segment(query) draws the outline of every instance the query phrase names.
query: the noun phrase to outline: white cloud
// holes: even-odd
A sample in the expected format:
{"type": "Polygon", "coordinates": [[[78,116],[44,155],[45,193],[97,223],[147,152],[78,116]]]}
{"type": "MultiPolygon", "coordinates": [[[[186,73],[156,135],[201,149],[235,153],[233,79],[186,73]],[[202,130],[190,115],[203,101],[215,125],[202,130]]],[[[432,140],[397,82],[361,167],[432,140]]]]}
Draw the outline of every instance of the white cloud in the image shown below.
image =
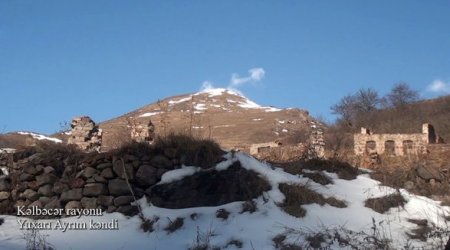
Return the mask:
{"type": "Polygon", "coordinates": [[[200,87],[200,91],[205,91],[210,90],[214,88],[213,83],[209,81],[204,81],[202,84],[201,89],[200,87]]]}
{"type": "Polygon", "coordinates": [[[229,87],[236,87],[246,83],[252,83],[260,81],[264,78],[265,74],[265,72],[263,68],[253,68],[248,71],[249,75],[250,76],[245,77],[241,77],[237,74],[236,73],[232,74],[230,81],[229,87]]]}
{"type": "MultiPolygon", "coordinates": [[[[248,83],[255,83],[260,81],[264,78],[265,74],[265,72],[263,68],[253,68],[249,70],[248,71],[249,75],[246,77],[240,77],[238,74],[234,73],[231,76],[231,78],[229,84],[226,88],[227,89],[231,91],[233,91],[241,95],[243,94],[237,89],[237,88],[242,85],[248,83]]],[[[215,89],[214,88],[214,82],[208,81],[204,81],[201,86],[200,91],[202,92],[215,89]]]]}
{"type": "Polygon", "coordinates": [[[434,80],[429,86],[428,84],[427,90],[430,92],[438,93],[442,93],[446,94],[450,93],[450,83],[446,83],[443,81],[439,79],[436,80],[434,80]]]}

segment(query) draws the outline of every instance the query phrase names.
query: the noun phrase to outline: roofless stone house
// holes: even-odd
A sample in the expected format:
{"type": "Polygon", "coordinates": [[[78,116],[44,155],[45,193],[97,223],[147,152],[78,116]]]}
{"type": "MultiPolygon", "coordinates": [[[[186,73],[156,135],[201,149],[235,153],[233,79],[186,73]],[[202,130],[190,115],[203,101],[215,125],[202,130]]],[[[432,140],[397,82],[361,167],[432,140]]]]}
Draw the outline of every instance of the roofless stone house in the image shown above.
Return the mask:
{"type": "Polygon", "coordinates": [[[427,152],[427,145],[439,143],[443,143],[443,140],[436,133],[433,126],[430,124],[426,123],[422,125],[422,133],[402,134],[373,134],[368,128],[361,128],[361,133],[357,134],[354,134],[354,151],[356,155],[371,154],[375,153],[380,154],[400,156],[411,154],[421,154],[427,152]]]}

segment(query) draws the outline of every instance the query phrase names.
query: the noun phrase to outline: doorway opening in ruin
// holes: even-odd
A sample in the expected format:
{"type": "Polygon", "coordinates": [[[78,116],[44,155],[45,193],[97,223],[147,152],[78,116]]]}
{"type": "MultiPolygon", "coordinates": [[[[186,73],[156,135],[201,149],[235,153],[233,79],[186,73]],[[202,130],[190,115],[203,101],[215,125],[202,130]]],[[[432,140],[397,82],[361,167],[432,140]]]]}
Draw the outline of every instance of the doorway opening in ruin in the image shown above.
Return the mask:
{"type": "Polygon", "coordinates": [[[395,156],[395,142],[392,140],[389,140],[385,141],[385,149],[384,154],[390,156],[395,156]]]}
{"type": "Polygon", "coordinates": [[[409,140],[405,140],[404,142],[403,140],[403,153],[406,155],[415,153],[413,151],[413,141],[409,140]]]}
{"type": "Polygon", "coordinates": [[[374,141],[367,141],[366,144],[366,153],[368,154],[376,152],[376,142],[374,141]]]}

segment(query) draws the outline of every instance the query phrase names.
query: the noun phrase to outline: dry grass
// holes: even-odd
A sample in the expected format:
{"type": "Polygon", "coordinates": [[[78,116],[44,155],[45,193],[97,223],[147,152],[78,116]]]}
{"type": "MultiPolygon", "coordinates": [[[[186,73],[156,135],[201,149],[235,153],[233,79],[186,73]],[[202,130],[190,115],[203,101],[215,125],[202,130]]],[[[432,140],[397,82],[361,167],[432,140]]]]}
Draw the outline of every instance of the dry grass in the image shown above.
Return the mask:
{"type": "Polygon", "coordinates": [[[358,168],[352,166],[348,163],[335,160],[315,159],[308,160],[301,160],[289,162],[272,162],[272,164],[278,166],[282,168],[287,172],[295,175],[298,174],[303,174],[302,169],[308,169],[314,171],[325,171],[337,174],[339,178],[349,180],[355,179],[358,176],[359,172],[358,168]]]}
{"type": "Polygon", "coordinates": [[[174,221],[170,221],[169,225],[163,230],[167,231],[168,233],[172,233],[176,231],[181,228],[184,224],[184,218],[177,217],[174,221]]]}
{"type": "Polygon", "coordinates": [[[159,137],[153,145],[155,153],[163,154],[166,149],[173,149],[175,158],[180,159],[181,163],[185,165],[192,166],[197,166],[203,168],[208,168],[215,165],[218,162],[222,160],[222,156],[224,152],[217,143],[212,140],[208,139],[203,139],[195,138],[191,136],[180,134],[174,134],[172,133],[165,137],[159,137]]]}
{"type": "Polygon", "coordinates": [[[225,209],[220,209],[216,211],[216,217],[219,218],[220,218],[225,221],[226,220],[227,220],[230,214],[230,212],[229,212],[225,209]]]}
{"type": "Polygon", "coordinates": [[[303,176],[308,178],[312,180],[317,183],[321,184],[322,185],[332,184],[333,182],[328,177],[321,173],[317,173],[317,172],[315,173],[303,173],[303,176]]]}
{"type": "Polygon", "coordinates": [[[386,212],[390,209],[394,207],[403,207],[405,203],[406,205],[406,201],[403,197],[399,192],[396,192],[396,193],[381,197],[377,198],[371,198],[366,200],[365,202],[365,206],[377,212],[382,214],[386,212]]]}
{"type": "Polygon", "coordinates": [[[285,200],[280,206],[285,212],[293,216],[298,217],[304,217],[307,211],[300,206],[306,204],[311,204],[315,203],[322,206],[328,204],[335,207],[342,208],[346,207],[346,203],[333,197],[327,198],[324,197],[320,194],[312,190],[305,186],[298,185],[280,184],[279,187],[280,191],[285,195],[285,200]]]}

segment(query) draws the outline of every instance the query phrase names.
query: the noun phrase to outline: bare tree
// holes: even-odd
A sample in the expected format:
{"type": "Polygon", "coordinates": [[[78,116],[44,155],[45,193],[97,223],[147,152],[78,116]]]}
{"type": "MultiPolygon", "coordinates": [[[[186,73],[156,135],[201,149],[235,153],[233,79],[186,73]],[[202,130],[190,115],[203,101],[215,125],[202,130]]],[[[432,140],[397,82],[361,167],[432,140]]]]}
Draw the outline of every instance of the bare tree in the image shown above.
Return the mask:
{"type": "Polygon", "coordinates": [[[356,104],[356,99],[354,95],[346,95],[336,104],[331,107],[332,113],[335,114],[339,115],[341,120],[351,127],[352,125],[352,121],[354,120],[356,104]]]}
{"type": "Polygon", "coordinates": [[[407,83],[401,82],[396,84],[386,96],[383,101],[384,105],[388,107],[399,107],[413,102],[418,100],[419,99],[419,95],[417,91],[412,89],[407,83]]]}
{"type": "Polygon", "coordinates": [[[371,112],[378,109],[378,107],[380,103],[380,98],[377,91],[370,88],[366,88],[368,89],[360,89],[356,94],[356,108],[358,112],[371,112]]]}

